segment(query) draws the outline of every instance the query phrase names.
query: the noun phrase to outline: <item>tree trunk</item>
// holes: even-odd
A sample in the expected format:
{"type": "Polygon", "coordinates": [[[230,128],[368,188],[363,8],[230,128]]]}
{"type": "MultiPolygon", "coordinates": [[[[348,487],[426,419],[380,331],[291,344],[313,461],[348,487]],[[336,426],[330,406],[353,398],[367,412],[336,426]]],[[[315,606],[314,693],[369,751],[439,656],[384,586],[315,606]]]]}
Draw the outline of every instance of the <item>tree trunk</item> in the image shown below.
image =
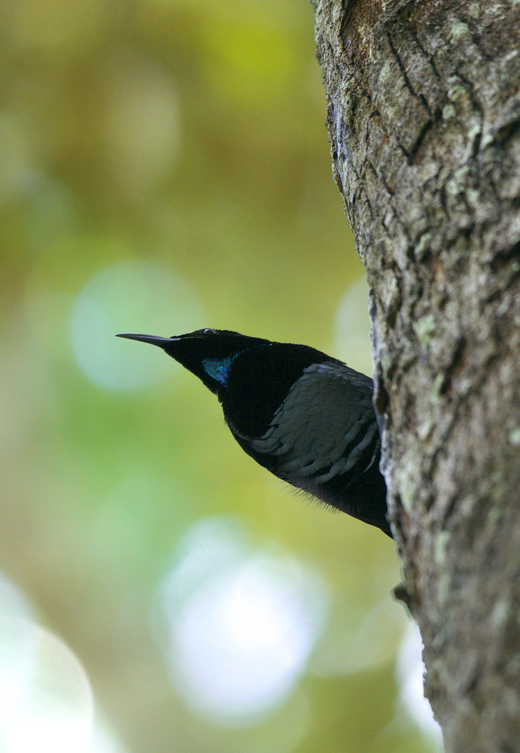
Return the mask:
{"type": "Polygon", "coordinates": [[[426,670],[425,692],[442,727],[447,752],[520,752],[520,15],[519,0],[314,0],[318,54],[328,101],[328,125],[335,178],[344,200],[371,291],[377,408],[383,429],[383,465],[389,489],[389,503],[404,572],[401,594],[422,632],[426,670]]]}

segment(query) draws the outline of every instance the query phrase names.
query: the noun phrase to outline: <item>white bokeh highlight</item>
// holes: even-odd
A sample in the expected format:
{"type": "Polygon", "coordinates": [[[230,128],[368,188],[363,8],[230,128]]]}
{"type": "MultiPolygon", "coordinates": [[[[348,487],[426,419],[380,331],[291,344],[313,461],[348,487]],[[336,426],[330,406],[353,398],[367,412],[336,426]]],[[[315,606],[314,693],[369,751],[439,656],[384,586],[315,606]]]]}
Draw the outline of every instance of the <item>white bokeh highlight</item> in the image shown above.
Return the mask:
{"type": "Polygon", "coordinates": [[[107,726],[94,720],[94,701],[89,679],[80,661],[62,640],[37,624],[29,602],[15,585],[0,572],[0,753],[105,753],[127,753],[107,726]]]}
{"type": "Polygon", "coordinates": [[[165,336],[193,331],[204,326],[203,306],[196,292],[188,282],[163,265],[146,261],[133,260],[122,262],[106,268],[91,278],[75,299],[70,316],[70,337],[73,354],[85,375],[97,386],[107,391],[129,391],[147,388],[159,383],[173,373],[180,373],[180,368],[173,359],[168,358],[160,349],[114,337],[119,333],[138,333],[165,336]]]}
{"type": "Polygon", "coordinates": [[[180,695],[201,715],[225,726],[243,726],[254,723],[274,709],[292,692],[324,627],[329,607],[328,586],[313,568],[277,551],[253,547],[237,525],[221,519],[213,519],[197,524],[182,542],[180,559],[161,585],[160,600],[166,619],[167,633],[164,648],[173,683],[180,695]]]}
{"type": "Polygon", "coordinates": [[[441,728],[434,718],[430,704],[424,696],[423,687],[424,665],[422,659],[422,651],[423,647],[419,629],[417,625],[411,623],[404,635],[398,655],[396,665],[396,673],[400,689],[399,694],[401,704],[424,734],[439,752],[443,750],[441,728]]]}
{"type": "Polygon", "coordinates": [[[3,649],[0,664],[0,674],[3,678],[0,702],[0,750],[4,753],[26,753],[37,750],[41,753],[79,753],[85,751],[92,730],[93,720],[93,698],[88,678],[79,661],[61,640],[39,626],[16,619],[5,619],[0,622],[0,643],[3,649]],[[4,662],[8,654],[8,672],[4,674],[4,662]]]}
{"type": "Polygon", "coordinates": [[[363,276],[349,287],[338,306],[334,324],[334,343],[335,355],[346,363],[350,367],[368,375],[372,375],[372,367],[370,333],[370,323],[368,311],[369,300],[368,295],[368,286],[363,276]]]}
{"type": "MultiPolygon", "coordinates": [[[[376,603],[355,626],[345,624],[347,620],[337,623],[320,645],[320,649],[313,658],[311,669],[314,674],[321,677],[334,677],[352,674],[373,669],[395,661],[396,652],[408,622],[403,610],[398,609],[393,601],[388,597],[376,603]]],[[[343,598],[348,600],[348,595],[343,598]]]]}

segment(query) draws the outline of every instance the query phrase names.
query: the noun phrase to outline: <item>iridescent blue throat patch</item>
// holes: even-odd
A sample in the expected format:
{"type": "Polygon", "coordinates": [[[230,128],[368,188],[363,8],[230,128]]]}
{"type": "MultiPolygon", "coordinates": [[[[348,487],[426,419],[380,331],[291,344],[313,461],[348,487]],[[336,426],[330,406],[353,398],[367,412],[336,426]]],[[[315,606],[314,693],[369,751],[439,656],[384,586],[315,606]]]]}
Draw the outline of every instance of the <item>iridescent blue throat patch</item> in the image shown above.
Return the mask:
{"type": "Polygon", "coordinates": [[[202,365],[206,373],[224,386],[227,386],[229,374],[229,370],[233,361],[244,351],[240,351],[223,359],[215,358],[202,359],[202,365]]]}

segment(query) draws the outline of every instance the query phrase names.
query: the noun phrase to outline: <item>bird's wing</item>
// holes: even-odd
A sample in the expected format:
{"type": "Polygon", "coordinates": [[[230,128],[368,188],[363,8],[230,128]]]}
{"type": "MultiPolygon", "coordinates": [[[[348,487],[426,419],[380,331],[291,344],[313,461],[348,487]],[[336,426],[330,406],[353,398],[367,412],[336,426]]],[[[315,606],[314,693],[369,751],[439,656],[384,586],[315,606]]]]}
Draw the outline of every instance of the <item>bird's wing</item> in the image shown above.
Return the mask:
{"type": "Polygon", "coordinates": [[[314,364],[307,368],[291,389],[287,397],[275,414],[269,428],[262,438],[250,439],[250,446],[255,452],[278,457],[276,474],[299,487],[304,478],[312,478],[314,482],[323,483],[340,474],[344,474],[354,467],[363,452],[373,440],[377,430],[372,399],[371,379],[352,371],[345,366],[333,363],[314,364]]]}

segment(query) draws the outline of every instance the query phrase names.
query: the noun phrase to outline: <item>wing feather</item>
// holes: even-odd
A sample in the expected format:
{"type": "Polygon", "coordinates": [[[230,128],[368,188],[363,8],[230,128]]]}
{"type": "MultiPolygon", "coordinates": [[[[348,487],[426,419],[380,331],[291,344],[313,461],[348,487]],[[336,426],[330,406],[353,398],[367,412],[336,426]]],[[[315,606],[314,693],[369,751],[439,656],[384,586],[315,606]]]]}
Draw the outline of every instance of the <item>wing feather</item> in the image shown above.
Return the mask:
{"type": "Polygon", "coordinates": [[[251,448],[258,453],[271,455],[278,458],[276,474],[298,486],[298,480],[311,477],[315,482],[323,483],[337,475],[346,473],[353,468],[364,451],[374,439],[377,429],[372,402],[372,381],[345,366],[332,363],[314,364],[307,368],[291,389],[286,399],[276,412],[268,429],[262,437],[249,440],[251,448]]]}

